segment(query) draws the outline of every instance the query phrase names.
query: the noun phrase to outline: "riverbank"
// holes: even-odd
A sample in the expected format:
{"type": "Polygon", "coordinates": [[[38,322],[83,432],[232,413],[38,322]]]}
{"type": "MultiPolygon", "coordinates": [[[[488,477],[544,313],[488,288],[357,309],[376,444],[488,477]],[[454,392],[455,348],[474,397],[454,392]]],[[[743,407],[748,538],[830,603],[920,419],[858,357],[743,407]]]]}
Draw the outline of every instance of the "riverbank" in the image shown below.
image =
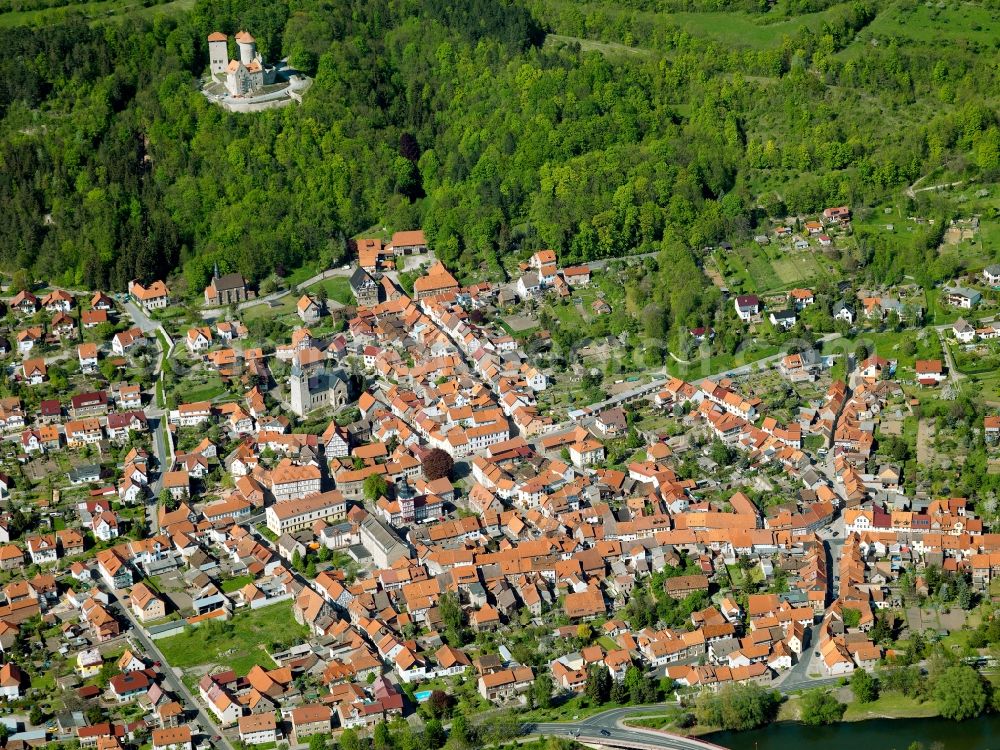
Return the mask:
{"type": "Polygon", "coordinates": [[[922,701],[897,694],[892,693],[879,697],[876,701],[866,704],[854,702],[849,703],[842,721],[847,722],[864,721],[876,719],[911,719],[940,717],[940,711],[936,702],[932,699],[922,701]]]}
{"type": "MultiPolygon", "coordinates": [[[[876,720],[907,720],[936,718],[940,716],[938,705],[933,699],[920,700],[893,693],[888,693],[867,704],[857,703],[847,686],[833,688],[834,695],[848,707],[839,723],[852,723],[876,720]]],[[[680,709],[668,710],[661,715],[627,718],[622,722],[625,726],[633,728],[663,730],[701,737],[711,737],[718,734],[729,734],[719,727],[696,725],[689,727],[680,727],[677,723],[687,712],[680,709]]],[[[801,722],[799,705],[801,694],[792,694],[782,703],[777,718],[770,726],[790,725],[807,726],[801,722]]]]}
{"type": "Polygon", "coordinates": [[[709,741],[731,750],[801,750],[806,747],[810,750],[841,750],[852,747],[870,747],[882,750],[906,750],[916,743],[923,748],[941,747],[947,750],[995,750],[1000,732],[1000,716],[993,714],[962,722],[957,722],[939,717],[933,718],[886,719],[848,721],[815,727],[792,721],[775,723],[759,729],[745,732],[719,732],[704,737],[709,741]]]}

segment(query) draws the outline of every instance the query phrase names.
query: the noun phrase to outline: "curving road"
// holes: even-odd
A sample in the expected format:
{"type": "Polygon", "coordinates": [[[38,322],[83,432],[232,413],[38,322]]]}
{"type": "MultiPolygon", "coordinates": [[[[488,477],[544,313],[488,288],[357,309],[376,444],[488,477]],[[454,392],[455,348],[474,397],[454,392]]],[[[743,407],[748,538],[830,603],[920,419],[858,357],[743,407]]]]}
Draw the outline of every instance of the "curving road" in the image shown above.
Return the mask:
{"type": "Polygon", "coordinates": [[[528,733],[549,736],[560,736],[586,744],[640,750],[718,750],[719,746],[702,740],[655,730],[620,727],[619,723],[620,719],[636,713],[653,713],[662,712],[663,708],[650,706],[630,709],[615,709],[577,722],[567,723],[542,723],[532,724],[527,727],[528,733]]]}
{"type": "Polygon", "coordinates": [[[615,708],[572,722],[540,722],[526,725],[525,729],[528,734],[565,737],[590,744],[597,744],[613,747],[634,748],[638,750],[713,750],[719,747],[705,741],[661,731],[627,727],[622,724],[625,718],[645,714],[662,714],[666,708],[674,707],[674,704],[651,704],[653,705],[615,708]]]}
{"type": "MultiPolygon", "coordinates": [[[[701,739],[673,734],[665,731],[624,726],[624,719],[643,715],[661,715],[668,709],[677,707],[674,702],[614,708],[577,720],[564,722],[544,722],[528,723],[523,726],[524,733],[530,735],[558,736],[576,740],[583,743],[639,750],[719,750],[720,746],[701,739]]],[[[774,688],[784,694],[806,689],[838,685],[841,677],[809,678],[803,671],[793,672],[787,674],[785,679],[774,688]]],[[[808,660],[803,659],[801,664],[808,664],[808,660]]]]}

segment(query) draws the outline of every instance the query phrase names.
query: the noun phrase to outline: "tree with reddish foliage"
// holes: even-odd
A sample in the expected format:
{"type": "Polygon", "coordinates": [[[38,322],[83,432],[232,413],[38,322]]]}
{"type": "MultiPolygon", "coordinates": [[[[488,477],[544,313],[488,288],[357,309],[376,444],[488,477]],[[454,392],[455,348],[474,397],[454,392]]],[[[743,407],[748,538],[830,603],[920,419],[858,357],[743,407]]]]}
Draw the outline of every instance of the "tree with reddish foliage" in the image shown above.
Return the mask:
{"type": "Polygon", "coordinates": [[[454,466],[454,462],[451,456],[445,451],[439,448],[434,448],[428,453],[423,462],[423,469],[425,477],[429,481],[433,481],[441,478],[450,476],[452,470],[454,466]]]}
{"type": "Polygon", "coordinates": [[[446,718],[450,716],[451,712],[451,697],[446,693],[440,690],[433,690],[428,699],[428,708],[432,716],[437,719],[446,718]]]}
{"type": "Polygon", "coordinates": [[[420,147],[415,137],[410,132],[404,132],[400,135],[399,146],[399,154],[406,159],[415,163],[420,159],[420,147]]]}

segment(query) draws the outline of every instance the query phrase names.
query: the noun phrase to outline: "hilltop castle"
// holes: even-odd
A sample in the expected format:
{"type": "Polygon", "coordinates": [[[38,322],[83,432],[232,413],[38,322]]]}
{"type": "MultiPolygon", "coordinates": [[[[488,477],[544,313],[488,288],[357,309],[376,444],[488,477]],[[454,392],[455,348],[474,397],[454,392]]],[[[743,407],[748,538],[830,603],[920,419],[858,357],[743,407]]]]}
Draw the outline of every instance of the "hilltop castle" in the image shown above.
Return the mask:
{"type": "Polygon", "coordinates": [[[252,112],[286,105],[294,101],[301,101],[301,96],[311,83],[311,79],[288,66],[284,60],[271,64],[266,63],[257,48],[256,39],[245,29],[234,36],[239,56],[232,60],[229,56],[229,37],[220,31],[208,35],[209,63],[209,75],[204,81],[202,89],[207,98],[228,110],[236,112],[252,112]]]}
{"type": "Polygon", "coordinates": [[[250,96],[260,91],[264,86],[275,83],[276,68],[266,65],[261,54],[257,51],[255,38],[248,31],[241,31],[234,36],[239,52],[239,58],[230,60],[228,50],[228,36],[218,31],[208,36],[211,76],[224,84],[231,97],[238,97],[250,96]]]}

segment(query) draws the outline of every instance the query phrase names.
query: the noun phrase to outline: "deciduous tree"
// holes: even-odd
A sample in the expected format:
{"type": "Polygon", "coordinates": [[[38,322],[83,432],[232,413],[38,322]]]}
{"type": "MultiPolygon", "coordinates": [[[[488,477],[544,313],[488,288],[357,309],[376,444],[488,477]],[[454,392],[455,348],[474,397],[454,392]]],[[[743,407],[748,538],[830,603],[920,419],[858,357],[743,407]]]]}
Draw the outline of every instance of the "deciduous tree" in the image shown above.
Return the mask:
{"type": "Polygon", "coordinates": [[[454,460],[447,452],[439,448],[433,448],[425,457],[423,463],[423,471],[425,476],[428,481],[433,481],[450,475],[454,465],[454,460]]]}
{"type": "Polygon", "coordinates": [[[815,725],[829,724],[840,721],[846,709],[846,705],[837,700],[830,692],[821,687],[805,692],[800,699],[800,711],[799,718],[804,724],[815,725]]]}
{"type": "Polygon", "coordinates": [[[967,665],[959,664],[947,668],[934,681],[933,694],[938,703],[941,716],[956,720],[962,720],[979,716],[986,708],[988,701],[988,687],[983,677],[974,669],[967,665]]]}

